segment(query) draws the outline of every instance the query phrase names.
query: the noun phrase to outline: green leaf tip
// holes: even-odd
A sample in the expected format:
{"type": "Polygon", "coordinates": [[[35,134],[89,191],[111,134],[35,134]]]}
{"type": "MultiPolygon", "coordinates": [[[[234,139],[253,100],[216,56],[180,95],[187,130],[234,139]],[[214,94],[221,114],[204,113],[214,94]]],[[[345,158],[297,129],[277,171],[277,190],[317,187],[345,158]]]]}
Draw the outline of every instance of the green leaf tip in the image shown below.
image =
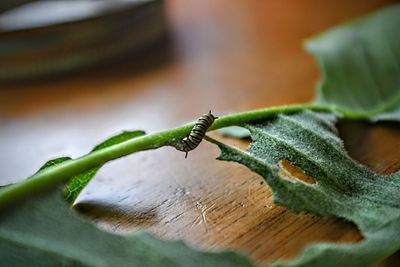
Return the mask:
{"type": "Polygon", "coordinates": [[[60,157],[58,158],[57,158],[47,161],[43,166],[39,168],[38,172],[42,171],[50,167],[52,167],[69,160],[71,160],[71,158],[69,157],[60,157]]]}
{"type": "MultiPolygon", "coordinates": [[[[81,192],[100,169],[102,165],[96,167],[83,172],[72,177],[66,187],[65,193],[65,197],[68,203],[72,205],[75,200],[81,192]]],[[[104,149],[141,136],[145,135],[145,131],[137,130],[135,131],[124,131],[121,133],[111,137],[99,144],[94,147],[91,152],[98,151],[104,149]]],[[[62,157],[54,159],[48,161],[40,168],[36,174],[40,172],[56,166],[71,160],[73,160],[69,157],[62,157]]]]}
{"type": "MultiPolygon", "coordinates": [[[[71,204],[72,204],[81,192],[100,169],[102,165],[96,167],[77,175],[72,178],[67,186],[65,196],[66,200],[71,204]]],[[[92,152],[96,151],[119,144],[126,141],[145,135],[145,131],[125,131],[110,138],[95,146],[92,152]]]]}
{"type": "Polygon", "coordinates": [[[400,121],[400,37],[399,33],[400,23],[400,3],[382,9],[364,17],[343,25],[338,26],[309,40],[305,44],[306,50],[315,56],[321,68],[322,78],[318,86],[317,104],[328,105],[341,110],[347,118],[366,118],[373,121],[382,120],[400,121]]]}

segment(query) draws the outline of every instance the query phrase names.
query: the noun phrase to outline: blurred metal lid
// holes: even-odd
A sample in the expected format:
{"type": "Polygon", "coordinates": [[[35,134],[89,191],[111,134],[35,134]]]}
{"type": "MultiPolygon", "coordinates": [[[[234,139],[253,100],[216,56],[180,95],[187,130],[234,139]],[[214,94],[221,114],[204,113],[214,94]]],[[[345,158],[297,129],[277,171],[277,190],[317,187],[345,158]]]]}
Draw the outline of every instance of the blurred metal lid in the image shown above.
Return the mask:
{"type": "Polygon", "coordinates": [[[77,1],[34,1],[0,13],[0,80],[18,80],[48,77],[57,74],[80,70],[100,63],[104,63],[117,57],[143,48],[164,36],[166,28],[164,9],[164,2],[159,0],[134,1],[130,0],[99,1],[89,0],[81,0],[77,1]]]}

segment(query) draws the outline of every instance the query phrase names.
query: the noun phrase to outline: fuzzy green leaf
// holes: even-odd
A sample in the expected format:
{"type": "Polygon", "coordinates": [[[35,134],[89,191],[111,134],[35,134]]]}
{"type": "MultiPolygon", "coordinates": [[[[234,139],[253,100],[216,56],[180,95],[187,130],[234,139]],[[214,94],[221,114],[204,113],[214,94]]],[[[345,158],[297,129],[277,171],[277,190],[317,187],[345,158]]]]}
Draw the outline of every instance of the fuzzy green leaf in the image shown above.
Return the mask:
{"type": "Polygon", "coordinates": [[[374,121],[379,120],[400,120],[400,5],[398,4],[378,11],[372,14],[348,24],[341,25],[306,42],[306,49],[316,57],[322,69],[323,77],[319,84],[317,102],[318,104],[331,105],[343,111],[347,117],[368,118],[374,121]]]}
{"type": "Polygon", "coordinates": [[[341,141],[338,136],[334,124],[337,118],[335,114],[327,113],[319,113],[306,110],[298,114],[287,115],[279,114],[275,120],[245,126],[250,130],[253,142],[246,152],[215,141],[219,146],[222,152],[219,159],[241,163],[262,176],[273,190],[275,202],[285,206],[296,212],[306,210],[323,216],[332,215],[352,221],[357,225],[364,236],[365,240],[355,245],[321,244],[308,247],[300,258],[287,264],[276,264],[276,266],[313,266],[318,267],[339,266],[358,267],[372,266],[382,259],[398,250],[400,245],[400,172],[387,176],[374,173],[363,166],[357,163],[348,156],[341,141]],[[279,164],[280,160],[286,160],[304,170],[306,174],[314,178],[317,183],[312,185],[299,180],[292,180],[280,175],[281,168],[279,164]]]}
{"type": "Polygon", "coordinates": [[[70,208],[62,197],[61,189],[45,192],[19,204],[18,208],[4,210],[0,212],[0,252],[1,266],[23,267],[27,266],[34,267],[58,266],[107,267],[121,266],[138,267],[179,267],[196,266],[219,267],[249,267],[254,266],[243,256],[233,252],[215,253],[199,252],[188,247],[180,241],[162,241],[147,233],[140,232],[127,236],[114,235],[100,230],[90,223],[82,219],[70,208]]]}

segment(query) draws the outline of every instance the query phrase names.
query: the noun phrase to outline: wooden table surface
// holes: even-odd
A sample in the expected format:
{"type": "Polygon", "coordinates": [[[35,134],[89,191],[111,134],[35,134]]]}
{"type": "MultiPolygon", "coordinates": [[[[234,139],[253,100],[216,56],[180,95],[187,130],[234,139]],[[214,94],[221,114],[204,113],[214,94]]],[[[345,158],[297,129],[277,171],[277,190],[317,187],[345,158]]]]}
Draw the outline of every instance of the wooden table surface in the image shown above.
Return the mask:
{"type": "MultiPolygon", "coordinates": [[[[166,2],[171,34],[171,42],[143,55],[126,58],[124,62],[112,66],[55,79],[25,83],[1,85],[0,96],[0,179],[2,183],[20,180],[31,174],[49,159],[64,155],[76,157],[88,152],[96,144],[108,137],[125,129],[143,129],[150,133],[176,126],[195,119],[210,109],[216,114],[221,114],[270,106],[311,101],[319,74],[316,62],[301,48],[303,39],[346,20],[373,10],[388,3],[383,0],[329,1],[235,1],[221,0],[194,1],[174,0],[166,2]]],[[[185,161],[183,153],[170,148],[138,153],[108,164],[102,169],[77,200],[77,206],[82,213],[105,229],[118,232],[129,232],[142,227],[164,238],[181,238],[194,246],[209,249],[233,248],[242,250],[257,262],[271,262],[278,259],[290,259],[299,254],[304,246],[313,242],[357,242],[363,239],[354,225],[337,218],[322,218],[308,213],[296,214],[272,203],[272,192],[259,176],[239,164],[215,161],[219,149],[204,141],[185,161]]],[[[351,155],[360,162],[381,173],[389,173],[400,169],[400,126],[394,123],[381,123],[374,125],[363,122],[344,121],[339,123],[340,132],[351,155]]],[[[248,143],[222,137],[214,132],[213,136],[244,148],[248,143]]],[[[396,266],[396,255],[381,266],[396,266]]]]}

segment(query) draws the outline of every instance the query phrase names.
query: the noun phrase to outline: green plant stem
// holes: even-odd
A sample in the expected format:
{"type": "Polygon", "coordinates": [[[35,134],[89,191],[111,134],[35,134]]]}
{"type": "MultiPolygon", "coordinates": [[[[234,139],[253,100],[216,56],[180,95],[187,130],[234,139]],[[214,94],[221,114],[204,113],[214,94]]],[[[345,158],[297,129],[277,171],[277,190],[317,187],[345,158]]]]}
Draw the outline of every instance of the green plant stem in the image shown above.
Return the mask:
{"type": "MultiPolygon", "coordinates": [[[[112,160],[140,151],[159,148],[167,145],[176,147],[180,140],[186,136],[195,123],[191,123],[182,126],[137,138],[97,151],[88,154],[76,159],[70,160],[55,166],[46,169],[35,174],[24,181],[4,187],[0,191],[0,209],[5,207],[28,195],[45,189],[65,181],[74,176],[83,172],[112,160]]],[[[302,105],[293,105],[268,108],[220,116],[208,130],[210,131],[225,127],[237,125],[239,126],[247,123],[267,119],[275,116],[280,113],[288,114],[300,111],[306,109],[310,109],[316,111],[332,111],[332,108],[324,106],[317,106],[308,104],[302,105]]]]}

